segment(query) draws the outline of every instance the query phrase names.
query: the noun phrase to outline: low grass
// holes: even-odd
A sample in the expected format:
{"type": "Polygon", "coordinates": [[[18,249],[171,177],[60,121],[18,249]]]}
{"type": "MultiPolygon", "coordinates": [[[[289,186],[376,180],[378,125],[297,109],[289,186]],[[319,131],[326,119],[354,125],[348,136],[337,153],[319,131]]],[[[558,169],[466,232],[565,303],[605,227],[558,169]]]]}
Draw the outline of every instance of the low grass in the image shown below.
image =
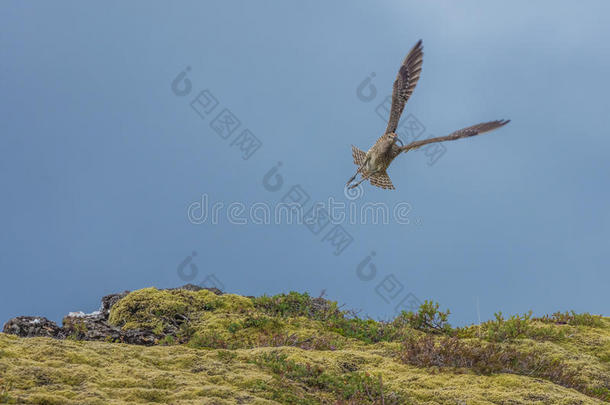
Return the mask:
{"type": "Polygon", "coordinates": [[[359,318],[349,311],[344,311],[334,302],[297,293],[251,298],[228,294],[216,295],[208,291],[162,290],[149,288],[132,292],[111,309],[110,322],[124,329],[152,329],[159,335],[158,345],[147,347],[108,342],[83,342],[77,332],[69,339],[21,338],[0,333],[0,403],[59,404],[117,404],[140,403],[205,404],[478,404],[600,404],[610,402],[610,319],[590,314],[562,313],[536,318],[529,313],[506,317],[499,312],[493,320],[464,328],[454,328],[449,323],[449,310],[441,311],[437,303],[427,302],[416,312],[406,312],[387,322],[359,318]]]}

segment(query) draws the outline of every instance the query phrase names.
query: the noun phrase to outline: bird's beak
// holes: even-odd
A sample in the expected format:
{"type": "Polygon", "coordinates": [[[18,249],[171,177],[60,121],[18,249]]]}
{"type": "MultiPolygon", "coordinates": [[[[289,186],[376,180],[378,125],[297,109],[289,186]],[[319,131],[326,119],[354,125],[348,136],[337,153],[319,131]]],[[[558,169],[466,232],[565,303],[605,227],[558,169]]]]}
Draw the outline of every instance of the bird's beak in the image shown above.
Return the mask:
{"type": "Polygon", "coordinates": [[[400,138],[396,137],[396,142],[399,142],[401,146],[404,146],[404,144],[400,138]]]}

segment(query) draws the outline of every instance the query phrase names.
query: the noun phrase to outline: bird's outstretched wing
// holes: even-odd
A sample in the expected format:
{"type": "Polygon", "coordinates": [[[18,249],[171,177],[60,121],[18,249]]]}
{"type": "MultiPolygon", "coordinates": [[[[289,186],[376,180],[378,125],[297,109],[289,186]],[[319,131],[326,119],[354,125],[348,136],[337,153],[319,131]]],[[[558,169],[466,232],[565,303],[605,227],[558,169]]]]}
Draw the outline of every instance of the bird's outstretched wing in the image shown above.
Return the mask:
{"type": "Polygon", "coordinates": [[[495,121],[481,123],[465,128],[456,131],[447,136],[431,138],[413,142],[402,147],[401,148],[403,153],[420,147],[427,144],[438,142],[450,141],[473,136],[494,130],[507,124],[511,120],[497,120],[495,121]]]}
{"type": "Polygon", "coordinates": [[[407,101],[411,95],[419,79],[423,62],[423,51],[422,40],[419,40],[405,58],[402,65],[399,70],[398,74],[393,86],[391,109],[388,124],[385,133],[392,133],[396,131],[400,117],[407,101]]]}
{"type": "Polygon", "coordinates": [[[352,145],[352,153],[354,164],[355,164],[359,167],[363,165],[364,161],[365,161],[366,153],[358,148],[352,145]]]}

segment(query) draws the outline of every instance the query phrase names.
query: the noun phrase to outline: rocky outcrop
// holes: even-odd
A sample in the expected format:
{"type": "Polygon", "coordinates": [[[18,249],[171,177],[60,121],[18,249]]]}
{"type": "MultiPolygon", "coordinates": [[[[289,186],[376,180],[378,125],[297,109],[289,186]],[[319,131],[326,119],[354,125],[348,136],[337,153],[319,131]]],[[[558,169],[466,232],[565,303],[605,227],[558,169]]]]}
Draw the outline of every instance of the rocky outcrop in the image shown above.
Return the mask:
{"type": "Polygon", "coordinates": [[[175,290],[179,289],[192,291],[207,290],[217,295],[221,295],[225,294],[219,289],[214,287],[208,288],[210,287],[203,287],[189,283],[182,286],[180,287],[167,289],[170,290],[175,290]]]}
{"type": "Polygon", "coordinates": [[[62,329],[56,323],[49,320],[47,318],[35,316],[21,316],[11,319],[4,325],[3,332],[9,334],[13,334],[22,337],[45,337],[62,338],[62,329]]]}
{"type": "Polygon", "coordinates": [[[155,344],[159,337],[149,330],[141,329],[124,331],[120,328],[113,326],[108,323],[109,307],[107,311],[100,311],[92,314],[72,313],[64,317],[62,331],[65,336],[80,340],[96,340],[126,343],[144,345],[151,345],[155,344]]]}
{"type": "Polygon", "coordinates": [[[102,298],[100,311],[101,315],[107,319],[109,316],[111,307],[128,294],[129,294],[129,291],[123,291],[125,292],[107,295],[102,298]]]}
{"type": "MultiPolygon", "coordinates": [[[[107,295],[102,298],[100,309],[92,313],[86,314],[82,312],[71,312],[63,318],[61,327],[54,322],[44,317],[34,316],[21,316],[10,319],[3,327],[3,332],[23,337],[50,337],[60,339],[70,338],[80,340],[117,342],[141,345],[153,345],[164,336],[158,335],[147,329],[123,330],[108,323],[111,308],[124,297],[128,295],[129,291],[107,295]]],[[[216,288],[204,288],[191,284],[187,284],[183,286],[171,289],[183,289],[193,291],[205,289],[222,296],[223,292],[216,288]]]]}

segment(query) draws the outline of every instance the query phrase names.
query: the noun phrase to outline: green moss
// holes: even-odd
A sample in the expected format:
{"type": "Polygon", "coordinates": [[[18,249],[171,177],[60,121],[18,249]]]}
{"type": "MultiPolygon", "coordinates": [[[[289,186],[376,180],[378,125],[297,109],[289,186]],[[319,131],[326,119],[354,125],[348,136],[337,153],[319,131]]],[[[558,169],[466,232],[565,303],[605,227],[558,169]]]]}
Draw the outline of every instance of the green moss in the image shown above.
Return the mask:
{"type": "Polygon", "coordinates": [[[150,403],[150,402],[157,403],[166,403],[168,396],[168,392],[164,390],[154,389],[143,389],[139,388],[133,390],[127,395],[125,399],[129,401],[137,402],[150,403]]]}
{"type": "MultiPolygon", "coordinates": [[[[302,363],[289,359],[287,355],[279,352],[262,353],[254,359],[254,363],[263,368],[271,371],[280,383],[287,379],[297,383],[293,386],[298,387],[298,384],[303,384],[307,387],[310,394],[305,396],[302,400],[295,403],[316,403],[310,392],[317,390],[330,393],[339,399],[355,402],[359,404],[374,404],[380,402],[382,397],[390,403],[404,403],[404,398],[396,392],[384,392],[381,376],[376,378],[367,373],[357,372],[337,373],[328,371],[321,365],[302,363]]],[[[293,397],[297,396],[297,392],[285,392],[293,397]]],[[[277,392],[273,391],[272,398],[277,398],[277,392]]]]}
{"type": "Polygon", "coordinates": [[[220,299],[210,291],[204,290],[195,292],[184,290],[158,290],[154,288],[145,288],[131,293],[113,306],[109,319],[110,324],[121,326],[125,329],[134,329],[141,328],[156,329],[161,331],[174,329],[185,321],[190,315],[215,309],[221,306],[220,299]]]}
{"type": "Polygon", "coordinates": [[[502,315],[481,325],[455,329],[448,326],[448,311],[440,312],[436,303],[428,303],[416,313],[404,314],[389,322],[361,319],[346,311],[340,311],[334,302],[293,292],[270,297],[248,298],[235,295],[216,295],[208,291],[162,290],[148,288],[132,292],[111,309],[110,322],[125,329],[149,328],[159,334],[159,345],[147,347],[108,342],[88,342],[42,338],[26,339],[0,334],[0,403],[95,404],[157,403],[188,404],[354,404],[379,403],[382,392],[386,404],[550,404],[600,404],[610,400],[610,319],[570,313],[534,319],[528,314],[506,318],[502,315]]]}

